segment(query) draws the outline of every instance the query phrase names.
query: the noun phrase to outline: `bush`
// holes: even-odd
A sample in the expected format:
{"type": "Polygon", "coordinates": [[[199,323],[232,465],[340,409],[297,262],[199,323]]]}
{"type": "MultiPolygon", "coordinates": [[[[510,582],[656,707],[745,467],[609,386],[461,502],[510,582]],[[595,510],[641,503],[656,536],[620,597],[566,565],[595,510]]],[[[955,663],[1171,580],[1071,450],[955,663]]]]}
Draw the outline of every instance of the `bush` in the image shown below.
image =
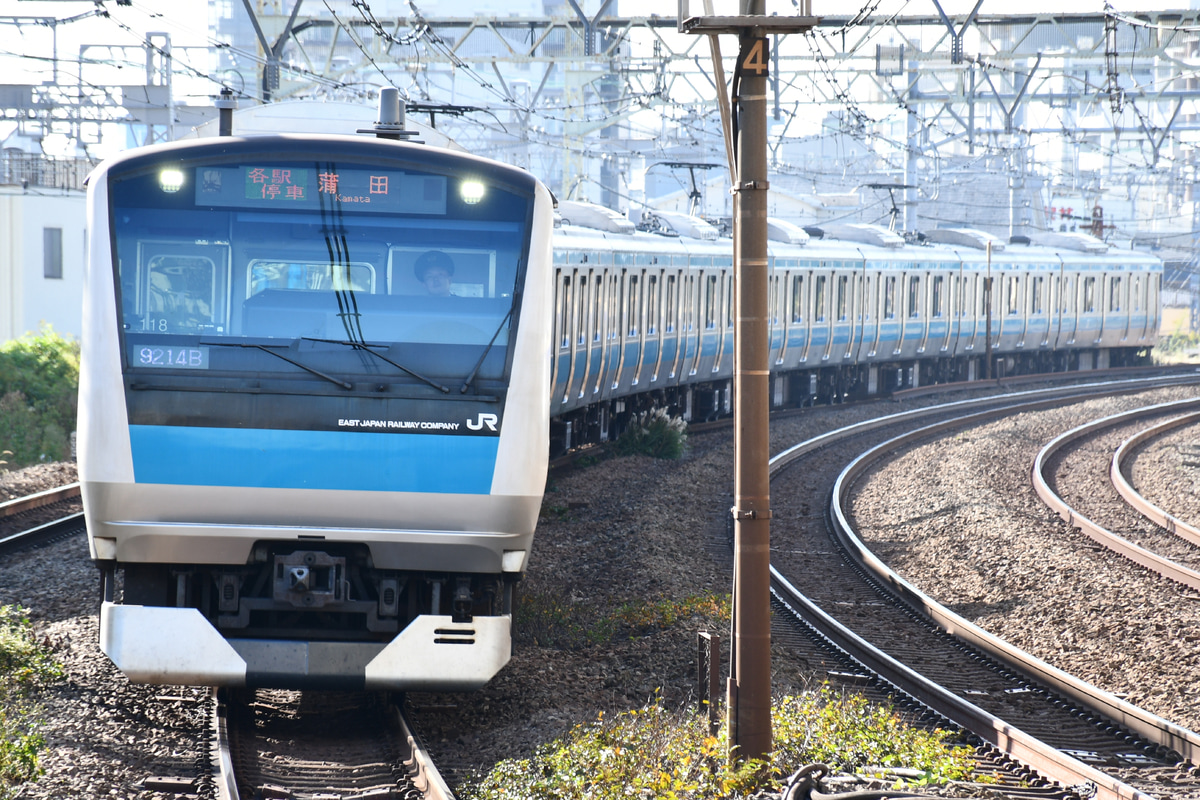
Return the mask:
{"type": "Polygon", "coordinates": [[[670,417],[664,409],[654,409],[634,416],[630,424],[615,442],[614,450],[619,455],[629,455],[642,454],[658,458],[671,459],[681,458],[686,451],[687,438],[686,423],[681,417],[670,417]]]}
{"type": "Polygon", "coordinates": [[[11,452],[9,467],[13,468],[43,461],[63,460],[70,456],[69,435],[74,428],[77,408],[79,361],[79,344],[54,332],[49,326],[44,326],[37,335],[29,335],[0,345],[0,447],[11,452]]]}
{"type": "Polygon", "coordinates": [[[15,796],[14,789],[23,783],[37,779],[42,773],[37,754],[45,747],[45,739],[37,732],[36,707],[32,697],[39,688],[63,678],[63,669],[37,644],[24,609],[0,605],[0,800],[6,800],[15,796]]]}
{"type": "Polygon", "coordinates": [[[606,720],[602,714],[594,724],[577,726],[566,738],[541,747],[531,759],[501,761],[488,775],[462,788],[459,795],[468,800],[500,800],[505,797],[604,800],[642,796],[702,800],[742,797],[760,789],[773,788],[799,766],[820,762],[842,771],[871,773],[870,767],[902,767],[919,770],[925,776],[917,783],[932,784],[969,778],[975,765],[971,748],[949,744],[950,733],[907,726],[891,707],[871,704],[861,695],[843,695],[823,686],[819,691],[780,700],[772,709],[775,749],[769,768],[753,761],[733,768],[727,763],[727,734],[709,735],[706,718],[687,711],[669,712],[656,704],[606,720]]]}

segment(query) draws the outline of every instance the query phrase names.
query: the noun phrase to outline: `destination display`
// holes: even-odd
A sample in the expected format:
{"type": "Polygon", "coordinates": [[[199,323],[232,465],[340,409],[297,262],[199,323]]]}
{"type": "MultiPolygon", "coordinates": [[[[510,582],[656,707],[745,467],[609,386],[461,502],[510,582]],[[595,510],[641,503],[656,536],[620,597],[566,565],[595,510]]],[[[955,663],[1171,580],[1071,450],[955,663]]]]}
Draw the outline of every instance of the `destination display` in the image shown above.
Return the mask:
{"type": "Polygon", "coordinates": [[[447,179],[443,176],[408,173],[399,170],[343,168],[334,165],[312,166],[269,164],[232,166],[204,166],[195,168],[195,202],[197,206],[313,211],[350,211],[374,213],[445,215],[447,207],[447,179]]]}

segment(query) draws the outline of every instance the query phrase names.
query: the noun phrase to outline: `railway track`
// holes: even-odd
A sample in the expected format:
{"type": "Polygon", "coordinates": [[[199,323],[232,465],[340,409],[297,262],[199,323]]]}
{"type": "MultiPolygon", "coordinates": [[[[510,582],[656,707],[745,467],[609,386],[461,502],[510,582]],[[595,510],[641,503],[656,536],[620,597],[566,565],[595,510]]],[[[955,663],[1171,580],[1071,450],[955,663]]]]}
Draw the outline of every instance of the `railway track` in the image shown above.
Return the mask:
{"type": "Polygon", "coordinates": [[[1137,502],[1136,492],[1119,490],[1119,460],[1108,455],[1131,446],[1131,435],[1149,420],[1159,416],[1168,419],[1153,430],[1195,417],[1200,401],[1193,399],[1136,409],[1087,423],[1065,432],[1045,445],[1037,456],[1032,473],[1033,484],[1038,494],[1059,516],[1103,546],[1137,564],[1193,590],[1200,590],[1200,540],[1190,541],[1175,532],[1188,529],[1164,519],[1161,524],[1141,513],[1129,501],[1137,502]]]}
{"type": "Polygon", "coordinates": [[[0,503],[0,554],[23,548],[48,544],[85,531],[83,515],[79,505],[80,490],[78,482],[0,503]]]}
{"type": "Polygon", "coordinates": [[[296,800],[451,800],[454,796],[399,708],[388,696],[376,693],[361,693],[270,690],[220,692],[217,707],[218,797],[222,800],[256,800],[260,798],[286,798],[296,800]]]}
{"type": "MultiPolygon", "coordinates": [[[[985,745],[985,760],[1023,763],[1058,785],[1065,796],[1146,797],[1171,785],[1184,759],[1195,765],[1200,738],[1028,658],[938,605],[879,562],[858,539],[844,502],[855,480],[877,459],[888,457],[911,443],[978,423],[984,416],[1011,413],[1018,400],[1007,400],[1008,407],[965,414],[982,403],[975,401],[911,412],[837,431],[794,447],[773,460],[773,555],[774,593],[779,607],[848,658],[851,683],[873,683],[883,691],[903,690],[913,702],[957,724],[985,745]],[[827,513],[820,513],[800,499],[819,495],[834,499],[827,513]]],[[[1032,391],[1019,401],[1026,408],[1063,402],[1032,391]]]]}

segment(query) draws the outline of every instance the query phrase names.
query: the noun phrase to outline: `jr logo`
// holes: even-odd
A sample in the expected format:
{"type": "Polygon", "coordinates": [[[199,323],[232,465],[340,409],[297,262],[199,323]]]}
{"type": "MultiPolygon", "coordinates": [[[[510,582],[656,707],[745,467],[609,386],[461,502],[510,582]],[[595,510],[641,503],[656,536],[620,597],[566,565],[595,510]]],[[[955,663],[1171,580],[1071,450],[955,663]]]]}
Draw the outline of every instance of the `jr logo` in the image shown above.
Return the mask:
{"type": "Polygon", "coordinates": [[[471,430],[478,431],[483,430],[485,426],[489,430],[493,432],[497,431],[498,416],[494,414],[481,412],[475,421],[468,420],[466,423],[467,428],[471,430]]]}

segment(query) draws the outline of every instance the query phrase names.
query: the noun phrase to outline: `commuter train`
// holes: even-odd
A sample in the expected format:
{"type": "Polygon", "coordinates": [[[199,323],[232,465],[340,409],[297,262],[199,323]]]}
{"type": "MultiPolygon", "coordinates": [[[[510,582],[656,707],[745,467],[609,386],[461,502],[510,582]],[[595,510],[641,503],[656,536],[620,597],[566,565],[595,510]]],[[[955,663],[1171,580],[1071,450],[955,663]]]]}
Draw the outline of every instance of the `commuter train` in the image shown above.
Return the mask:
{"type": "MultiPolygon", "coordinates": [[[[795,406],[865,397],[922,385],[1028,373],[1129,366],[1145,362],[1158,336],[1162,261],[1146,253],[1113,248],[1083,233],[1048,233],[1005,241],[973,229],[938,229],[909,240],[879,225],[842,224],[805,228],[774,220],[769,222],[769,287],[771,406],[795,406]]],[[[735,305],[731,240],[703,221],[662,213],[652,217],[653,232],[640,231],[605,209],[563,202],[554,244],[555,290],[551,411],[554,450],[616,436],[639,410],[663,406],[693,422],[731,413],[735,305]]]]}
{"type": "Polygon", "coordinates": [[[79,464],[91,554],[102,571],[101,646],[118,668],[136,682],[185,684],[388,689],[468,689],[482,686],[509,660],[512,595],[530,551],[547,473],[553,196],[527,172],[466,154],[386,138],[287,135],[246,138],[225,137],[132,150],[101,165],[89,178],[90,247],[86,277],[80,385],[79,464]]]}
{"type": "MultiPolygon", "coordinates": [[[[91,240],[86,281],[79,426],[80,468],[91,553],[102,572],[101,647],[133,681],[204,685],[453,690],[482,687],[509,659],[514,589],[530,554],[550,454],[617,436],[638,411],[659,406],[694,421],[731,413],[734,323],[732,243],[703,221],[662,213],[647,217],[649,232],[598,206],[562,202],[556,222],[548,189],[523,171],[461,153],[379,138],[300,135],[213,139],[141,148],[104,163],[89,179],[91,240]]],[[[1005,374],[1138,363],[1155,341],[1162,267],[1156,259],[1081,236],[1057,235],[1041,243],[1005,243],[969,230],[934,231],[914,243],[877,226],[846,225],[804,230],[772,220],[769,274],[773,406],[835,401],[936,382],[1005,374]]]]}

